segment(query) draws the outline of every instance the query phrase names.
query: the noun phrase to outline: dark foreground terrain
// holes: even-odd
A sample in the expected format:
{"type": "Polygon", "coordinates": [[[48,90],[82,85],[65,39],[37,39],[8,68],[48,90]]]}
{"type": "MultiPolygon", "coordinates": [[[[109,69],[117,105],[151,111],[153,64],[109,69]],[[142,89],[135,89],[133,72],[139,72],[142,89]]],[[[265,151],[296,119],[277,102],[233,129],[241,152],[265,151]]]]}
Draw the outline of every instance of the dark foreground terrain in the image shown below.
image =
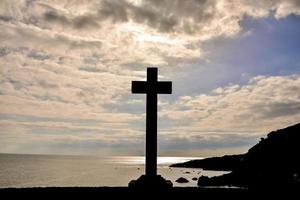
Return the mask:
{"type": "Polygon", "coordinates": [[[163,198],[170,199],[183,199],[187,198],[194,199],[236,199],[251,199],[263,197],[269,197],[274,195],[278,196],[291,197],[297,195],[298,191],[292,190],[286,191],[288,190],[254,190],[234,188],[208,188],[186,187],[176,187],[165,190],[138,190],[126,187],[53,187],[47,187],[45,188],[23,188],[15,189],[17,188],[0,189],[0,197],[9,197],[10,200],[15,197],[24,198],[30,197],[30,199],[34,198],[41,199],[66,198],[71,199],[75,198],[82,199],[89,199],[93,198],[98,199],[147,199],[154,198],[159,199],[163,198]]]}

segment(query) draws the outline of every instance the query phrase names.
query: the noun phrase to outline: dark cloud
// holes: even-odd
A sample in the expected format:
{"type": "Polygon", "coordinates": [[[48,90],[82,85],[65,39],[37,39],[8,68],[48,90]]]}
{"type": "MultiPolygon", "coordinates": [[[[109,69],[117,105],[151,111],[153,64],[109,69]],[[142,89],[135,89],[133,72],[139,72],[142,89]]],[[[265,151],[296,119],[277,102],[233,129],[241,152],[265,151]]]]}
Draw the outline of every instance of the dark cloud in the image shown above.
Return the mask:
{"type": "Polygon", "coordinates": [[[147,1],[143,2],[141,6],[137,6],[128,3],[124,1],[103,1],[101,5],[101,9],[99,10],[99,14],[103,19],[108,18],[112,19],[113,22],[125,22],[130,19],[137,23],[145,24],[162,32],[167,32],[174,31],[174,27],[177,26],[180,20],[179,16],[176,16],[175,10],[168,9],[172,3],[172,1],[167,2],[163,1],[158,2],[156,1],[147,1]]]}
{"type": "Polygon", "coordinates": [[[31,49],[30,49],[26,47],[22,47],[14,48],[3,46],[4,47],[0,47],[0,57],[1,57],[5,56],[11,53],[14,53],[27,54],[27,57],[32,58],[38,60],[43,60],[50,59],[52,57],[51,55],[44,52],[31,49]]]}
{"type": "Polygon", "coordinates": [[[205,150],[212,149],[225,148],[246,147],[250,146],[249,147],[257,142],[258,138],[254,136],[248,135],[244,133],[230,134],[211,134],[211,137],[203,136],[202,137],[200,132],[198,136],[190,136],[187,138],[179,138],[181,137],[175,138],[165,138],[164,136],[160,136],[159,141],[159,145],[161,150],[171,150],[169,151],[176,150],[205,150]]]}
{"type": "Polygon", "coordinates": [[[113,23],[127,22],[128,20],[127,13],[127,9],[129,5],[129,4],[124,1],[103,1],[102,0],[101,5],[96,13],[87,13],[77,16],[73,16],[65,14],[67,13],[62,13],[59,11],[51,7],[47,7],[48,11],[47,10],[44,14],[44,19],[49,22],[53,22],[58,23],[64,26],[70,26],[73,28],[78,28],[76,29],[95,27],[93,28],[98,28],[100,27],[100,23],[104,20],[111,19],[113,23]]]}
{"type": "MultiPolygon", "coordinates": [[[[209,23],[213,19],[217,12],[216,7],[215,1],[199,0],[182,1],[166,0],[146,0],[142,1],[141,5],[137,6],[130,4],[125,4],[125,8],[126,12],[130,19],[138,23],[146,24],[151,27],[156,29],[162,32],[166,32],[179,31],[184,32],[188,34],[192,34],[199,29],[201,28],[198,26],[204,23],[209,23]]],[[[115,1],[108,1],[102,6],[106,6],[108,5],[113,6],[115,1]]]]}
{"type": "Polygon", "coordinates": [[[0,15],[0,21],[2,21],[7,22],[12,20],[13,18],[10,16],[0,15]]]}
{"type": "Polygon", "coordinates": [[[272,118],[288,116],[295,115],[300,113],[300,102],[284,102],[284,100],[281,101],[283,102],[274,102],[266,104],[261,104],[255,105],[252,107],[253,113],[260,113],[262,117],[263,118],[268,119],[272,118]]]}
{"type": "Polygon", "coordinates": [[[80,67],[79,69],[80,71],[91,72],[96,73],[107,72],[107,70],[101,69],[95,67],[91,67],[87,66],[85,67],[80,67]]]}
{"type": "MultiPolygon", "coordinates": [[[[66,15],[66,13],[61,13],[57,10],[52,8],[44,14],[45,19],[50,22],[56,22],[76,28],[85,28],[94,27],[98,28],[102,21],[106,20],[110,20],[114,23],[121,23],[131,21],[141,24],[144,24],[161,32],[177,32],[191,35],[202,32],[204,28],[214,27],[213,24],[219,27],[218,30],[212,30],[221,32],[227,30],[222,30],[221,25],[229,29],[236,24],[242,19],[244,15],[248,15],[256,17],[259,14],[255,11],[262,6],[267,12],[270,7],[278,8],[276,9],[279,10],[282,3],[270,2],[264,2],[260,5],[257,5],[250,2],[244,2],[240,4],[241,10],[237,9],[234,3],[230,2],[222,6],[218,6],[218,1],[214,0],[191,0],[187,1],[173,0],[145,0],[141,1],[137,4],[122,0],[103,0],[95,4],[94,10],[78,16],[66,15]],[[230,7],[232,7],[232,14],[230,11],[230,7]]],[[[289,0],[290,3],[298,7],[299,1],[289,0]]],[[[281,12],[285,13],[286,11],[281,9],[281,12]]]]}
{"type": "Polygon", "coordinates": [[[62,100],[64,99],[60,96],[47,94],[33,94],[32,97],[33,97],[37,100],[44,101],[52,101],[65,103],[69,103],[68,101],[62,100]]]}
{"type": "Polygon", "coordinates": [[[32,47],[28,48],[28,46],[34,45],[34,48],[40,50],[49,51],[50,47],[54,47],[57,51],[62,49],[67,50],[71,49],[73,50],[78,49],[82,50],[86,47],[90,52],[92,48],[99,50],[102,46],[102,42],[99,40],[87,39],[83,38],[71,37],[74,35],[61,34],[56,32],[52,34],[49,34],[43,30],[39,29],[28,28],[28,27],[25,28],[21,26],[15,26],[12,28],[6,28],[10,26],[4,26],[0,33],[0,39],[2,39],[3,45],[10,44],[14,43],[14,48],[19,50],[23,52],[27,49],[32,49],[32,47]]]}
{"type": "Polygon", "coordinates": [[[95,16],[91,15],[82,15],[74,17],[68,17],[63,14],[59,13],[60,12],[53,10],[51,10],[44,13],[44,19],[49,22],[55,22],[60,24],[64,26],[71,26],[71,27],[79,29],[84,28],[95,27],[95,28],[99,27],[99,23],[96,20],[95,16]]]}
{"type": "Polygon", "coordinates": [[[99,23],[90,16],[88,15],[85,15],[81,16],[74,18],[73,22],[73,26],[76,28],[80,29],[82,28],[93,27],[97,28],[100,27],[99,23]]]}
{"type": "Polygon", "coordinates": [[[128,21],[128,9],[130,6],[131,5],[124,1],[107,0],[105,0],[101,2],[101,4],[100,8],[98,12],[99,19],[105,19],[109,18],[112,19],[113,22],[124,22],[128,21]]]}
{"type": "Polygon", "coordinates": [[[87,64],[88,65],[95,65],[101,62],[101,58],[103,57],[101,54],[93,52],[92,55],[88,56],[87,55],[84,59],[83,57],[83,63],[87,64]]]}
{"type": "Polygon", "coordinates": [[[163,16],[165,15],[160,14],[159,10],[154,9],[150,9],[146,7],[139,7],[131,6],[132,16],[133,14],[133,20],[138,23],[146,24],[151,27],[155,28],[163,32],[169,32],[174,30],[174,28],[178,23],[178,19],[176,19],[172,13],[169,13],[168,16],[163,16]]]}
{"type": "Polygon", "coordinates": [[[31,50],[33,51],[30,51],[27,55],[28,58],[32,58],[36,60],[41,60],[41,61],[49,59],[53,58],[52,57],[51,55],[44,53],[46,52],[42,52],[31,50]]]}
{"type": "Polygon", "coordinates": [[[167,0],[157,1],[144,1],[139,5],[135,5],[122,0],[103,0],[100,4],[97,12],[93,14],[88,14],[77,16],[67,16],[64,14],[59,12],[53,8],[45,13],[43,14],[46,21],[59,23],[63,25],[71,26],[74,28],[99,27],[99,24],[104,20],[110,19],[113,23],[122,23],[131,20],[137,23],[145,24],[162,32],[173,32],[178,25],[182,32],[190,34],[194,33],[198,26],[197,24],[206,22],[215,16],[215,12],[213,9],[215,5],[211,0],[211,2],[204,0],[180,1],[167,0]],[[195,22],[189,22],[184,19],[190,18],[195,22]]]}
{"type": "Polygon", "coordinates": [[[51,22],[52,21],[57,21],[64,24],[68,24],[69,22],[68,18],[60,14],[53,10],[49,11],[47,11],[44,15],[44,16],[46,20],[51,22]]]}
{"type": "Polygon", "coordinates": [[[0,47],[0,57],[3,57],[7,55],[11,52],[9,48],[5,47],[0,47]]]}
{"type": "Polygon", "coordinates": [[[102,120],[90,119],[82,119],[74,117],[75,118],[66,118],[48,117],[41,116],[14,114],[6,114],[0,113],[0,120],[11,120],[19,122],[60,122],[71,123],[77,125],[82,125],[87,124],[92,126],[93,125],[97,125],[102,120]]]}
{"type": "Polygon", "coordinates": [[[19,90],[26,87],[23,82],[10,78],[7,78],[9,83],[13,86],[15,90],[19,90]]]}

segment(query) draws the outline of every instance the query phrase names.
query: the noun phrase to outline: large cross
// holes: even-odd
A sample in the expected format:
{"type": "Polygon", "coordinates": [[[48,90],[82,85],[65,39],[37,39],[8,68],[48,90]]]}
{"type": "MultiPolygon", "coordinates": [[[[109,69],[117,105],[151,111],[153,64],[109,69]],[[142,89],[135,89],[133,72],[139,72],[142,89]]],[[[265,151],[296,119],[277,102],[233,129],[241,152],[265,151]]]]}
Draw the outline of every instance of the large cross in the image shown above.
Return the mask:
{"type": "Polygon", "coordinates": [[[132,81],[132,93],[146,93],[146,167],[145,165],[146,176],[156,176],[157,170],[157,94],[172,94],[172,82],[168,81],[162,81],[158,82],[158,72],[157,68],[147,68],[147,81],[132,81]]]}

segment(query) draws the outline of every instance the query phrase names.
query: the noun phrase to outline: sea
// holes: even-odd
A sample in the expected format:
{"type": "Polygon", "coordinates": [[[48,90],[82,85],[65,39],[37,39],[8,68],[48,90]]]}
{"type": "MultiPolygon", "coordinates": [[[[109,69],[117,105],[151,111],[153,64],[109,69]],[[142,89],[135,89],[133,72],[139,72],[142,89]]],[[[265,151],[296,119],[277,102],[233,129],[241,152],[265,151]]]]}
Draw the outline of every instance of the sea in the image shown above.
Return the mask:
{"type": "MultiPolygon", "coordinates": [[[[144,166],[145,160],[143,156],[105,156],[61,155],[36,155],[14,154],[0,154],[0,188],[7,188],[14,187],[18,188],[25,187],[48,187],[53,186],[57,187],[70,186],[96,187],[101,186],[128,186],[129,181],[140,177],[144,172],[144,166]]],[[[197,157],[158,157],[158,174],[160,174],[165,178],[172,181],[174,186],[183,187],[196,187],[198,182],[191,179],[203,175],[210,177],[228,173],[228,171],[211,171],[193,168],[171,168],[169,165],[176,163],[197,159],[204,159],[197,157]],[[183,177],[190,181],[187,183],[179,183],[175,182],[179,177],[183,177]]]]}

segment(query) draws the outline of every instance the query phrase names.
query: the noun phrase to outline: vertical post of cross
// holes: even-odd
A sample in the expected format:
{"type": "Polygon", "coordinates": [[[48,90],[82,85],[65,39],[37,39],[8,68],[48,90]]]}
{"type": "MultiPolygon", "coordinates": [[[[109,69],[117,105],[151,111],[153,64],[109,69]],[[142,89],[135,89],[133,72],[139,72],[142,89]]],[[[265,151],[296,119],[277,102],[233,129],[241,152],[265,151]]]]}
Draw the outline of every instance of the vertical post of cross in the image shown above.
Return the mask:
{"type": "Polygon", "coordinates": [[[156,89],[157,81],[157,68],[147,68],[147,81],[149,85],[148,90],[148,92],[146,98],[146,165],[145,169],[147,177],[148,176],[156,176],[157,170],[157,93],[156,89]]]}
{"type": "Polygon", "coordinates": [[[146,94],[146,162],[145,169],[147,177],[155,177],[157,174],[157,94],[172,94],[172,82],[168,81],[158,81],[158,72],[157,68],[147,68],[147,81],[132,81],[132,93],[146,94]]]}

